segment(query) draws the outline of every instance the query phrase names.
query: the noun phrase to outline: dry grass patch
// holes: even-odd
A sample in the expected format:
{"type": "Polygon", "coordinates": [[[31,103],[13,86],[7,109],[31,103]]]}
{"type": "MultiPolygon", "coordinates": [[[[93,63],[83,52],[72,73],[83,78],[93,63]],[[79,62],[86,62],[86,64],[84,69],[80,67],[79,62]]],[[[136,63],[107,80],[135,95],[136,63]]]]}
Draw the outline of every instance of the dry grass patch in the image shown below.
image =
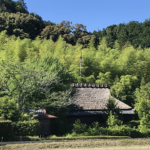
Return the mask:
{"type": "Polygon", "coordinates": [[[101,148],[106,149],[113,148],[118,149],[120,146],[123,150],[124,146],[126,149],[128,146],[128,150],[129,150],[130,146],[131,147],[139,146],[137,148],[140,146],[141,150],[143,148],[149,148],[150,150],[150,139],[137,139],[113,140],[104,140],[98,139],[100,140],[85,140],[67,141],[62,142],[46,143],[41,143],[23,144],[12,145],[0,146],[0,149],[3,150],[39,150],[44,149],[42,150],[57,149],[77,149],[75,150],[80,149],[80,150],[85,149],[95,150],[101,148]]]}

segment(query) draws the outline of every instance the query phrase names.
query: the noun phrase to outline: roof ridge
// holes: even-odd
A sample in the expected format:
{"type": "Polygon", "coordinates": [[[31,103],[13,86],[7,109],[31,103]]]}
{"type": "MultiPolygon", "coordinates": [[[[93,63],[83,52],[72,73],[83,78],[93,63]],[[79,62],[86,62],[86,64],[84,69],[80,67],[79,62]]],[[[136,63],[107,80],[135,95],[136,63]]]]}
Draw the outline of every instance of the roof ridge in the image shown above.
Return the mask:
{"type": "Polygon", "coordinates": [[[73,88],[110,88],[110,85],[106,83],[105,84],[93,83],[72,83],[71,86],[73,88]]]}

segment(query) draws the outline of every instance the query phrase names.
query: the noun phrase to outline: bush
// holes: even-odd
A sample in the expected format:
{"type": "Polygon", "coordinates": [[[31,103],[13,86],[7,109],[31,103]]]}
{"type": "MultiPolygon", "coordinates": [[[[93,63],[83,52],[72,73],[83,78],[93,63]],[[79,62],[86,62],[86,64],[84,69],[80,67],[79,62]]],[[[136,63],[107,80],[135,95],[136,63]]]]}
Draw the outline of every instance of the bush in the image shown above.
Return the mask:
{"type": "Polygon", "coordinates": [[[5,97],[1,97],[0,100],[0,117],[3,118],[4,118],[4,120],[19,121],[20,117],[20,113],[21,115],[19,108],[19,106],[17,105],[15,100],[13,99],[11,99],[7,96],[3,96],[5,97]]]}
{"type": "MultiPolygon", "coordinates": [[[[76,122],[76,126],[78,130],[78,135],[87,136],[97,136],[101,135],[114,136],[129,136],[133,138],[148,137],[150,137],[150,131],[148,131],[145,133],[141,133],[138,129],[132,128],[131,128],[128,126],[124,125],[118,126],[118,125],[107,128],[99,127],[98,123],[93,123],[91,127],[88,128],[87,133],[85,129],[83,131],[83,127],[81,126],[85,125],[80,123],[81,122],[76,122]],[[81,127],[80,130],[78,128],[81,127]]],[[[77,131],[75,132],[76,134],[77,132],[77,131]]]]}
{"type": "Polygon", "coordinates": [[[21,121],[12,123],[13,131],[14,135],[17,136],[32,136],[39,135],[39,125],[40,125],[39,121],[35,120],[30,120],[32,121],[21,121]]]}
{"type": "Polygon", "coordinates": [[[86,132],[87,128],[87,125],[86,124],[82,124],[80,120],[78,118],[73,125],[73,131],[78,134],[86,132]]]}
{"type": "Polygon", "coordinates": [[[112,113],[112,111],[110,111],[110,115],[108,117],[107,121],[107,125],[110,127],[117,125],[121,125],[122,123],[122,121],[117,118],[119,117],[115,114],[114,116],[112,113]]]}
{"type": "Polygon", "coordinates": [[[128,127],[128,126],[123,125],[121,126],[116,126],[112,128],[108,128],[108,132],[107,130],[108,135],[117,136],[129,136],[133,138],[145,137],[146,136],[141,133],[140,132],[138,129],[128,127]]]}
{"type": "Polygon", "coordinates": [[[100,135],[99,128],[99,123],[98,122],[95,122],[92,124],[93,125],[88,128],[88,134],[91,135],[100,135]]]}
{"type": "Polygon", "coordinates": [[[125,136],[83,136],[77,135],[79,136],[76,136],[72,137],[74,136],[68,137],[53,137],[55,138],[51,137],[47,137],[42,139],[43,140],[80,140],[95,139],[126,139],[124,138],[128,139],[131,137],[125,136]]]}
{"type": "Polygon", "coordinates": [[[12,135],[13,137],[12,126],[12,122],[9,120],[0,120],[0,139],[1,141],[3,136],[3,140],[7,140],[11,139],[12,135]]]}
{"type": "Polygon", "coordinates": [[[130,136],[130,134],[132,129],[130,127],[124,126],[115,126],[114,128],[110,128],[108,129],[109,135],[114,135],[121,136],[125,135],[123,136],[130,136]]]}
{"type": "Polygon", "coordinates": [[[140,124],[140,120],[134,120],[130,121],[126,123],[125,124],[130,127],[133,128],[138,128],[138,127],[140,124]]]}

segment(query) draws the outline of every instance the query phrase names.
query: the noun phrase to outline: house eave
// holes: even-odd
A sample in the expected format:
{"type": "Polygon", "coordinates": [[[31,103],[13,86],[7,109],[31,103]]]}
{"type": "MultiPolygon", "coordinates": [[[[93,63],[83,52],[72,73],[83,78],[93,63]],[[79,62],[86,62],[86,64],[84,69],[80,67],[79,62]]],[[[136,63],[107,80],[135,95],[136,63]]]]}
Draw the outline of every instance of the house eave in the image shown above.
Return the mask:
{"type": "MultiPolygon", "coordinates": [[[[71,111],[67,113],[67,116],[86,116],[91,115],[89,116],[94,115],[100,115],[107,114],[107,111],[109,110],[89,110],[83,111],[79,110],[81,111],[71,111]]],[[[129,110],[126,109],[122,110],[124,109],[120,110],[120,113],[124,115],[134,115],[135,114],[135,110],[133,109],[127,109],[129,110]]]]}

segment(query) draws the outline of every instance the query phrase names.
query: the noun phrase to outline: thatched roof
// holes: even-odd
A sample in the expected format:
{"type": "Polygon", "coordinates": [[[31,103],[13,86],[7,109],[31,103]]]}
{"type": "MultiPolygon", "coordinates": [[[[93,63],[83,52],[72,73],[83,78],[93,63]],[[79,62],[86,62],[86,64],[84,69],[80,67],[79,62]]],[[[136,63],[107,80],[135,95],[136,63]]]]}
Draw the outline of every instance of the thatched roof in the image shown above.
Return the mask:
{"type": "MultiPolygon", "coordinates": [[[[86,84],[88,83],[82,84],[76,84],[74,83],[70,86],[76,90],[76,92],[72,98],[70,98],[70,104],[74,104],[75,106],[70,109],[75,110],[102,110],[107,109],[106,106],[108,100],[111,95],[110,90],[110,86],[107,84],[86,84]]],[[[118,107],[123,110],[133,109],[130,106],[116,99],[115,98],[118,107]]]]}

